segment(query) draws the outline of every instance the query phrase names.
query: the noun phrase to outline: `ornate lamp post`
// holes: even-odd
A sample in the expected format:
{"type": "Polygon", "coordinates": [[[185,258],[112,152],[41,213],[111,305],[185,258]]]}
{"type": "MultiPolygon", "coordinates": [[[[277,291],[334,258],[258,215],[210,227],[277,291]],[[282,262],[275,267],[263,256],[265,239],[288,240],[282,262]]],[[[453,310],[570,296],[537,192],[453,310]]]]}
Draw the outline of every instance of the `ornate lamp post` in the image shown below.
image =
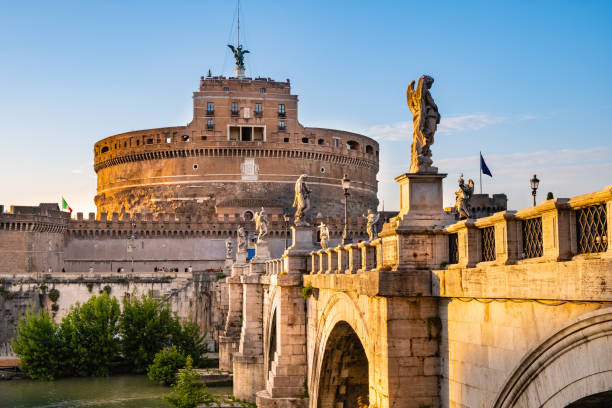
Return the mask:
{"type": "Polygon", "coordinates": [[[285,213],[283,213],[284,229],[284,248],[286,251],[287,247],[288,230],[287,228],[290,221],[290,216],[285,213]]]}
{"type": "Polygon", "coordinates": [[[534,207],[536,204],[536,193],[539,186],[539,182],[540,180],[536,177],[535,173],[532,179],[530,179],[531,189],[532,189],[533,203],[534,207]]]}
{"type": "Polygon", "coordinates": [[[350,194],[349,191],[350,185],[350,181],[346,173],[341,181],[344,192],[344,228],[342,238],[342,244],[344,245],[348,244],[352,242],[352,238],[350,236],[348,228],[348,211],[347,213],[348,205],[348,198],[350,194]]]}

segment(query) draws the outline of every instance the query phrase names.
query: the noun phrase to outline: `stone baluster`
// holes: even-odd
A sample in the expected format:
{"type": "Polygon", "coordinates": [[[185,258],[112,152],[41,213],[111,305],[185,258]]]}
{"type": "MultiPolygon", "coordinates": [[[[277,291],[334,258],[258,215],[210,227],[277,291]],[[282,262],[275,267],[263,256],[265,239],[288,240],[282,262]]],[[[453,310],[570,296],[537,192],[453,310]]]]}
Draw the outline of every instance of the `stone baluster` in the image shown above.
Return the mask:
{"type": "Polygon", "coordinates": [[[346,274],[355,274],[361,267],[361,249],[358,244],[351,244],[344,247],[347,249],[348,265],[345,271],[346,274]]]}
{"type": "Polygon", "coordinates": [[[311,259],[311,263],[310,274],[314,274],[318,273],[319,261],[318,257],[317,252],[311,252],[310,255],[311,259]]]}
{"type": "Polygon", "coordinates": [[[325,251],[326,250],[318,250],[317,253],[319,260],[319,268],[318,273],[326,273],[327,269],[328,261],[328,257],[325,251]]]}
{"type": "Polygon", "coordinates": [[[329,248],[325,250],[327,257],[328,262],[327,263],[327,268],[325,272],[325,273],[330,274],[334,274],[338,268],[338,256],[335,250],[336,249],[329,248]]]}
{"type": "Polygon", "coordinates": [[[348,252],[345,246],[339,245],[335,250],[337,254],[338,263],[337,268],[337,273],[345,273],[345,272],[348,268],[348,252]]]}

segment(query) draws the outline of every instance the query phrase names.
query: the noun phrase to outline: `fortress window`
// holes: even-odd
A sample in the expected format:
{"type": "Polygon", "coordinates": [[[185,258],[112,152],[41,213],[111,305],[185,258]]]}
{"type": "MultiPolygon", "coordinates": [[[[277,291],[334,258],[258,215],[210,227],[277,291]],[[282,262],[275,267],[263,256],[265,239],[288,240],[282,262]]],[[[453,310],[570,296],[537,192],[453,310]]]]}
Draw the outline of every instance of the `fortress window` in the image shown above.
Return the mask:
{"type": "Polygon", "coordinates": [[[214,115],[214,103],[212,102],[208,102],[207,105],[207,115],[214,115]]]}
{"type": "Polygon", "coordinates": [[[172,141],[172,137],[168,136],[166,138],[166,143],[171,143],[172,141]]]}
{"type": "Polygon", "coordinates": [[[260,88],[260,93],[263,94],[267,91],[266,90],[265,88],[260,88]]]}
{"type": "Polygon", "coordinates": [[[325,140],[323,139],[318,139],[317,142],[318,145],[323,145],[325,144],[325,140]]]}
{"type": "Polygon", "coordinates": [[[187,135],[182,135],[182,139],[185,143],[186,142],[190,140],[190,137],[187,135]]]}
{"type": "Polygon", "coordinates": [[[302,143],[307,144],[309,143],[309,139],[306,137],[304,137],[300,140],[302,140],[302,143]]]}
{"type": "Polygon", "coordinates": [[[127,146],[127,142],[125,140],[124,142],[124,148],[128,147],[127,146]]]}
{"type": "Polygon", "coordinates": [[[255,113],[257,114],[261,114],[262,112],[262,104],[260,103],[256,103],[255,106],[255,113]]]}
{"type": "Polygon", "coordinates": [[[346,146],[348,150],[359,150],[359,143],[351,140],[346,143],[346,146]]]}
{"type": "Polygon", "coordinates": [[[101,153],[105,153],[108,152],[109,148],[108,146],[104,146],[103,148],[102,146],[101,153]]]}
{"type": "Polygon", "coordinates": [[[253,219],[254,215],[252,211],[248,210],[244,212],[243,217],[245,221],[251,221],[253,219]]]}
{"type": "Polygon", "coordinates": [[[231,105],[231,114],[234,115],[238,115],[239,111],[238,103],[236,102],[232,102],[231,105]]]}
{"type": "Polygon", "coordinates": [[[116,142],[114,145],[114,149],[117,149],[117,145],[116,142]]]}
{"type": "Polygon", "coordinates": [[[239,140],[240,134],[240,127],[232,126],[229,129],[229,140],[235,141],[239,140]]]}
{"type": "Polygon", "coordinates": [[[207,140],[207,136],[203,135],[201,136],[201,140],[207,140]]]}
{"type": "Polygon", "coordinates": [[[193,164],[193,169],[196,170],[198,169],[198,164],[193,164]]]}
{"type": "Polygon", "coordinates": [[[286,143],[290,142],[289,141],[289,138],[287,137],[282,140],[286,143]]]}
{"type": "Polygon", "coordinates": [[[241,141],[251,141],[252,139],[252,128],[250,127],[242,127],[241,130],[241,141]]]}
{"type": "Polygon", "coordinates": [[[340,140],[339,138],[333,138],[333,144],[334,148],[339,148],[340,140]]]}
{"type": "Polygon", "coordinates": [[[253,140],[256,141],[264,141],[264,128],[262,127],[253,127],[253,140]]]}
{"type": "Polygon", "coordinates": [[[153,144],[153,140],[152,138],[148,138],[146,142],[148,144],[153,144]]]}
{"type": "Polygon", "coordinates": [[[139,146],[140,142],[140,140],[136,140],[136,145],[139,146]]]}
{"type": "Polygon", "coordinates": [[[373,147],[369,145],[367,145],[366,148],[366,153],[371,154],[373,154],[373,147]]]}
{"type": "Polygon", "coordinates": [[[224,87],[224,92],[229,92],[230,91],[229,87],[224,87]]]}
{"type": "Polygon", "coordinates": [[[286,115],[285,109],[285,105],[283,104],[279,104],[278,107],[278,116],[281,117],[285,117],[286,115]]]}
{"type": "Polygon", "coordinates": [[[321,167],[320,170],[321,173],[325,173],[326,171],[327,170],[323,167],[321,167]]]}
{"type": "Polygon", "coordinates": [[[284,121],[279,121],[278,126],[278,130],[281,131],[285,131],[286,129],[286,125],[284,121]]]}
{"type": "Polygon", "coordinates": [[[213,119],[209,119],[207,122],[207,129],[209,130],[213,130],[214,128],[214,121],[213,119]]]}

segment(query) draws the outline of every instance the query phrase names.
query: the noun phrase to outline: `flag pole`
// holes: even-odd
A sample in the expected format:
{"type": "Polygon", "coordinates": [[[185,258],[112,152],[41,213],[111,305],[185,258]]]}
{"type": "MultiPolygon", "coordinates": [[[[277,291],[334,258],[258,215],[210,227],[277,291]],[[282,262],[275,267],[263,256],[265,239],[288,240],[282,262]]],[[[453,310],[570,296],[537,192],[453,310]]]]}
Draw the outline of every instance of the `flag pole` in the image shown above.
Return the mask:
{"type": "Polygon", "coordinates": [[[480,155],[479,159],[480,175],[480,194],[482,194],[482,156],[480,151],[479,153],[480,155]]]}

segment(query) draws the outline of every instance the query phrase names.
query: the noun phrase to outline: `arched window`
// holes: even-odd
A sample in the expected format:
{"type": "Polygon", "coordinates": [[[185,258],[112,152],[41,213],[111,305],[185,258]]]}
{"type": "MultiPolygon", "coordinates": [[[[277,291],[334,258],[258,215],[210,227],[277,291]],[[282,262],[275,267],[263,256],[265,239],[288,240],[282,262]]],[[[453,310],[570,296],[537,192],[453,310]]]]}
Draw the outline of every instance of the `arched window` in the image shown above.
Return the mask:
{"type": "Polygon", "coordinates": [[[375,153],[374,152],[373,147],[369,145],[367,145],[366,148],[366,153],[371,154],[375,153]]]}
{"type": "Polygon", "coordinates": [[[348,140],[346,144],[348,150],[359,150],[359,143],[355,141],[351,140],[348,140]]]}
{"type": "Polygon", "coordinates": [[[102,146],[101,153],[105,153],[108,152],[109,148],[108,146],[104,146],[103,148],[102,146]]]}

